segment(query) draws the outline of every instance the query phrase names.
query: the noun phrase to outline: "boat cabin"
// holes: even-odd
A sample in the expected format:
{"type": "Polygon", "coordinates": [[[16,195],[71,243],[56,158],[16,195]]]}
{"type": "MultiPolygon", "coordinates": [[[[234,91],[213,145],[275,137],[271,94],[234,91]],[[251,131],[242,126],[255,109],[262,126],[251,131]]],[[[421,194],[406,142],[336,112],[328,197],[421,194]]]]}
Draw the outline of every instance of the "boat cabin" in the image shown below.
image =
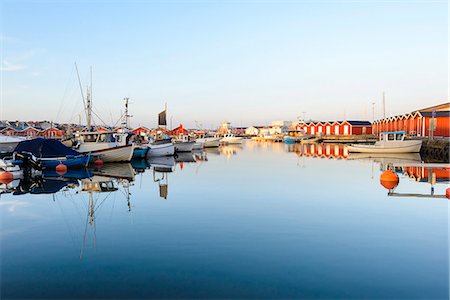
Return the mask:
{"type": "Polygon", "coordinates": [[[403,141],[405,137],[405,132],[403,131],[400,131],[396,132],[384,132],[380,133],[379,141],[389,142],[394,141],[403,141]]]}
{"type": "Polygon", "coordinates": [[[132,134],[128,133],[105,132],[78,132],[76,135],[76,139],[82,143],[117,143],[123,145],[127,145],[130,143],[132,134]]]}

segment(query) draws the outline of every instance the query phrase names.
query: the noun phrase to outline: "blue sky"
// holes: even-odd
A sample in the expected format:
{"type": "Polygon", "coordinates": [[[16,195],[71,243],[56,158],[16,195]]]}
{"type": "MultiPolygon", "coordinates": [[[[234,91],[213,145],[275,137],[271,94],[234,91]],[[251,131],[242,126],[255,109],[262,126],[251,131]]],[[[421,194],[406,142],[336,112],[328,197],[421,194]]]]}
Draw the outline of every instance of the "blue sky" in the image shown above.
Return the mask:
{"type": "Polygon", "coordinates": [[[88,82],[89,66],[93,67],[93,95],[96,111],[106,123],[114,123],[119,117],[124,97],[131,97],[132,125],[155,126],[157,113],[167,104],[175,126],[180,123],[193,127],[196,120],[205,127],[215,126],[226,119],[236,126],[257,125],[276,120],[292,120],[306,112],[306,117],[321,120],[344,119],[372,119],[372,102],[375,102],[376,118],[381,117],[382,91],[386,92],[387,114],[397,114],[447,101],[448,85],[448,9],[446,1],[230,1],[14,1],[2,0],[1,4],[2,80],[1,119],[76,121],[83,110],[74,65],[77,61],[84,87],[88,82]]]}

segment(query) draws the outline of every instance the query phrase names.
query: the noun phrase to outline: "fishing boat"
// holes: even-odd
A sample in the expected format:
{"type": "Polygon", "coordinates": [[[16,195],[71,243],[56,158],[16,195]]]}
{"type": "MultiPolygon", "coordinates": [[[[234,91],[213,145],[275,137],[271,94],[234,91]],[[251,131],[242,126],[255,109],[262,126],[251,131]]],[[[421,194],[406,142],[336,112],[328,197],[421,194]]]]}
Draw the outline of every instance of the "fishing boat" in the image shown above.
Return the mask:
{"type": "Polygon", "coordinates": [[[348,146],[348,152],[371,153],[416,153],[420,151],[422,144],[422,140],[405,140],[405,132],[401,131],[396,132],[384,132],[380,133],[379,141],[374,144],[352,144],[348,146]]]}
{"type": "Polygon", "coordinates": [[[0,135],[0,153],[6,153],[4,154],[12,153],[17,145],[21,142],[27,139],[23,137],[16,137],[0,135]]]}
{"type": "Polygon", "coordinates": [[[223,136],[223,137],[220,141],[220,142],[228,144],[241,144],[243,138],[241,137],[237,137],[233,134],[232,133],[228,133],[223,136]]]}
{"type": "Polygon", "coordinates": [[[128,133],[102,132],[78,132],[75,136],[76,143],[74,147],[78,152],[86,154],[91,154],[91,156],[96,157],[106,162],[128,162],[132,160],[135,146],[130,142],[132,134],[128,133]]]}
{"type": "Polygon", "coordinates": [[[149,157],[162,156],[170,156],[174,155],[175,151],[175,147],[170,138],[169,139],[165,138],[166,139],[156,140],[154,141],[149,144],[149,150],[148,155],[149,157]]]}
{"type": "Polygon", "coordinates": [[[57,165],[62,164],[68,167],[84,167],[88,165],[90,158],[90,154],[84,154],[67,147],[57,140],[51,139],[37,138],[35,139],[23,141],[18,144],[14,150],[14,153],[31,153],[35,159],[40,161],[45,168],[55,168],[57,165]]]}
{"type": "Polygon", "coordinates": [[[205,148],[215,148],[220,146],[220,140],[222,139],[215,137],[210,137],[203,133],[199,133],[196,140],[196,143],[201,143],[204,149],[205,148]]]}

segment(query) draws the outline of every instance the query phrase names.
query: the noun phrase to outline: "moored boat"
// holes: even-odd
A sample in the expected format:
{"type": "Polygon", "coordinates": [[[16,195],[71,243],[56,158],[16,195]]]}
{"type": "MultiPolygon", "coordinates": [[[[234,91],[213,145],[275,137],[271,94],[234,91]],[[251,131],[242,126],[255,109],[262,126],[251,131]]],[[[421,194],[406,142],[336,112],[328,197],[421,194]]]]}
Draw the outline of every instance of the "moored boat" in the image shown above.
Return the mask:
{"type": "Polygon", "coordinates": [[[15,153],[31,153],[35,158],[41,162],[44,167],[49,168],[55,168],[57,165],[62,164],[68,167],[84,167],[88,165],[90,158],[90,153],[84,154],[76,151],[63,145],[60,141],[52,139],[37,138],[35,139],[23,141],[18,144],[14,150],[15,153]]]}
{"type": "Polygon", "coordinates": [[[416,153],[420,151],[422,144],[422,140],[405,140],[405,132],[401,131],[397,132],[384,132],[380,133],[379,141],[374,144],[352,144],[348,146],[348,152],[371,153],[416,153]]]}
{"type": "Polygon", "coordinates": [[[105,162],[130,162],[133,156],[135,146],[130,143],[131,138],[131,134],[127,133],[103,132],[82,132],[76,134],[75,138],[77,143],[75,147],[80,153],[90,154],[94,157],[97,157],[105,162]]]}
{"type": "Polygon", "coordinates": [[[174,155],[175,151],[175,149],[174,145],[171,141],[171,139],[161,139],[163,140],[158,140],[153,142],[149,144],[149,150],[148,155],[149,157],[162,156],[170,156],[174,155]]]}
{"type": "Polygon", "coordinates": [[[220,141],[224,143],[231,144],[241,144],[242,142],[242,137],[237,137],[233,134],[229,133],[227,135],[226,133],[220,141]]]}

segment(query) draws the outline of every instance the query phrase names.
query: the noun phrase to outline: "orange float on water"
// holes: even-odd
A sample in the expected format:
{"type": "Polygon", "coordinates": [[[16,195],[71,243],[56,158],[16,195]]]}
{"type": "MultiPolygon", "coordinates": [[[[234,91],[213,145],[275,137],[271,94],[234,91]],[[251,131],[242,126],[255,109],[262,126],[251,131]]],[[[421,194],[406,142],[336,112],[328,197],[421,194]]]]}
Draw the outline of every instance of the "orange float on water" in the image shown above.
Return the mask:
{"type": "Polygon", "coordinates": [[[380,182],[382,186],[389,190],[393,189],[397,186],[399,182],[399,178],[397,174],[390,170],[387,170],[380,175],[380,182]]]}
{"type": "Polygon", "coordinates": [[[103,166],[104,162],[102,161],[104,160],[98,159],[94,161],[94,165],[97,167],[99,167],[103,166]]]}
{"type": "Polygon", "coordinates": [[[0,182],[4,184],[8,184],[13,181],[14,178],[12,173],[5,171],[6,172],[1,172],[0,175],[0,182]]]}
{"type": "Polygon", "coordinates": [[[446,191],[446,195],[447,199],[449,199],[450,201],[450,188],[447,188],[446,191]]]}
{"type": "Polygon", "coordinates": [[[55,169],[56,169],[56,172],[60,175],[64,175],[67,171],[67,166],[63,164],[58,164],[55,169]]]}

